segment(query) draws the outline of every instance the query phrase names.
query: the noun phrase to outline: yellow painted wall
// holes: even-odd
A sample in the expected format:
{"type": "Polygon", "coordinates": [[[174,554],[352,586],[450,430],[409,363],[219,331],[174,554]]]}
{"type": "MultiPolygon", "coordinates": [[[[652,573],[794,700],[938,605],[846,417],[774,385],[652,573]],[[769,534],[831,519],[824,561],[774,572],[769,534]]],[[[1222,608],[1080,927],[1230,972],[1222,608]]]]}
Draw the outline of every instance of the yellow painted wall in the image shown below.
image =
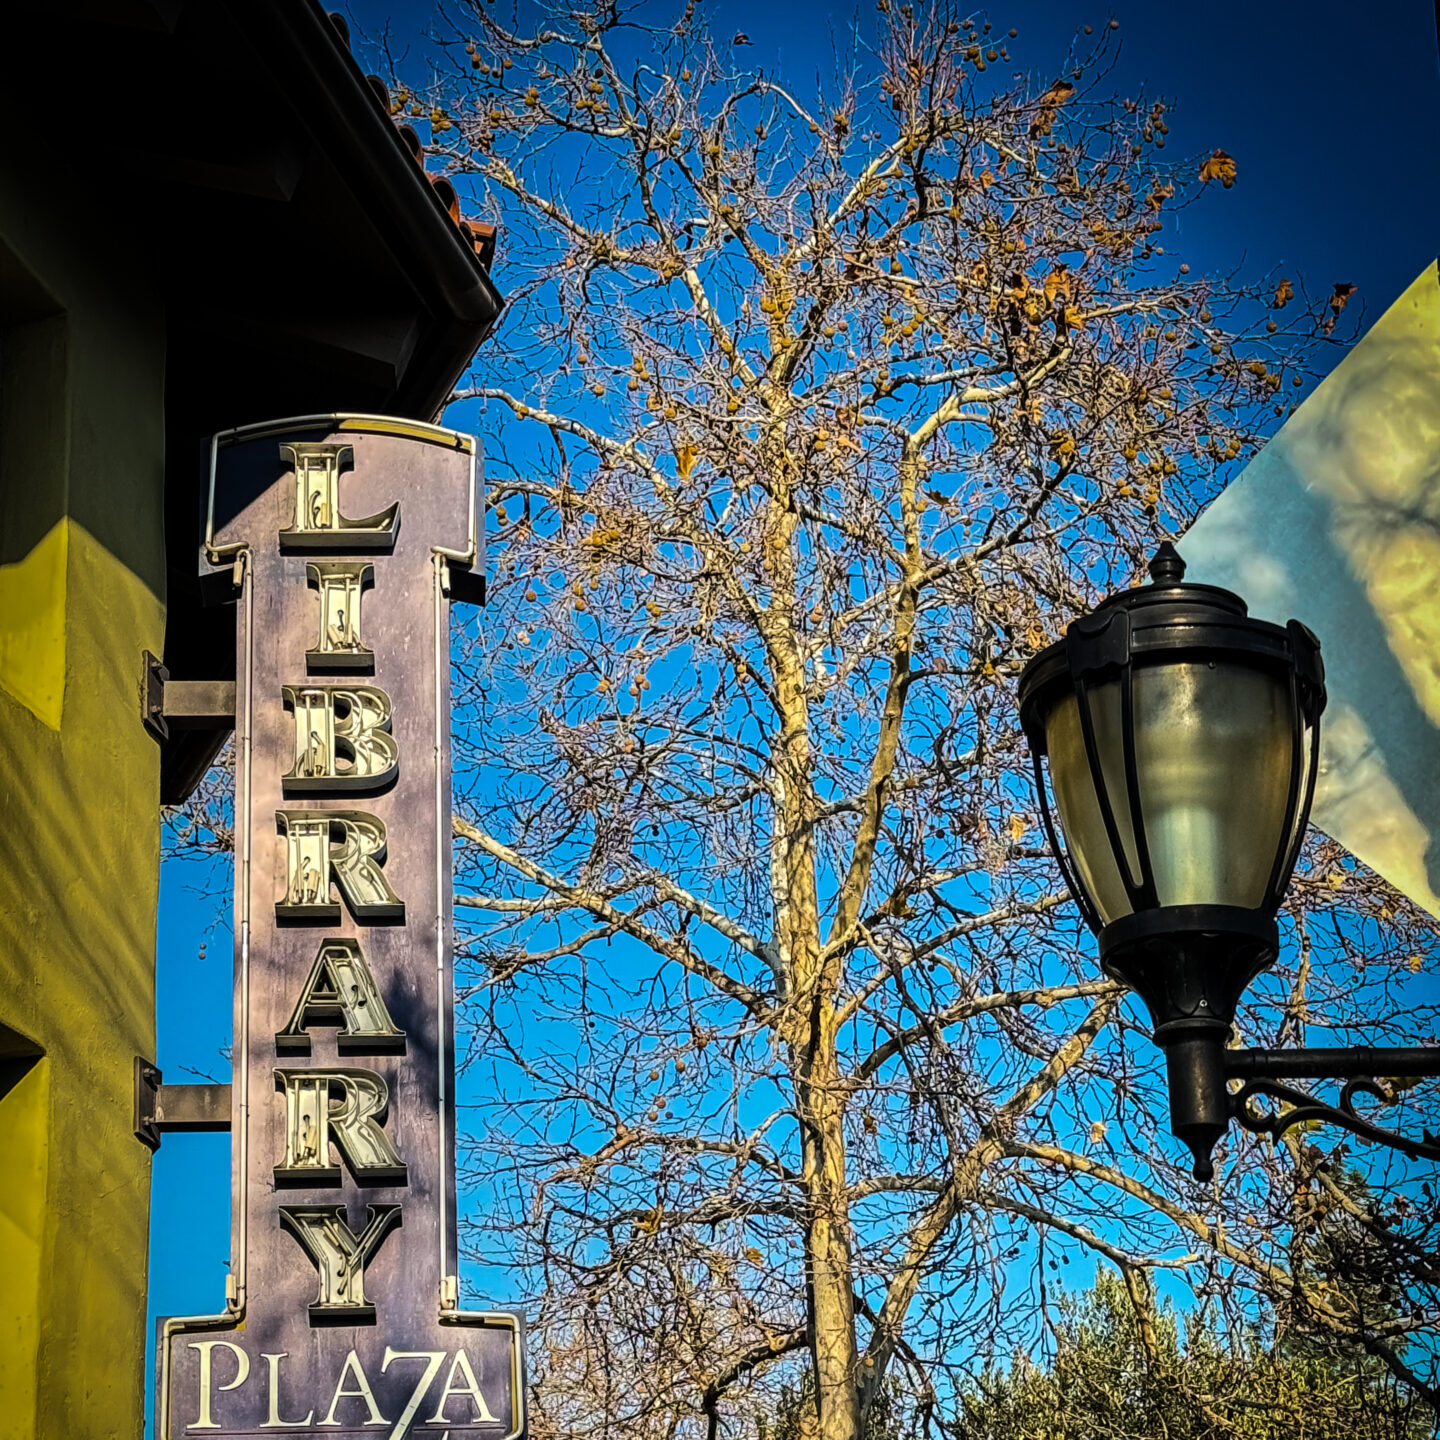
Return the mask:
{"type": "Polygon", "coordinates": [[[4,1397],[4,1415],[16,1417],[13,1421],[0,1417],[0,1433],[10,1433],[6,1426],[14,1424],[19,1435],[22,1421],[34,1416],[36,1402],[41,1276],[46,1250],[46,1187],[50,1125],[49,1062],[42,1057],[37,1061],[28,1058],[0,1061],[0,1102],[7,1168],[6,1184],[0,1188],[0,1273],[5,1277],[0,1296],[0,1397],[4,1397]]]}
{"type": "Polygon", "coordinates": [[[93,242],[94,230],[53,213],[53,189],[0,153],[0,825],[0,1041],[39,1047],[40,1062],[0,1061],[14,1083],[0,1086],[0,1153],[6,1165],[0,1236],[0,1436],[70,1440],[141,1434],[150,1154],[132,1135],[132,1057],[154,1055],[154,948],[159,856],[158,748],[139,722],[142,652],[163,647],[163,315],[135,286],[124,256],[93,242]]]}

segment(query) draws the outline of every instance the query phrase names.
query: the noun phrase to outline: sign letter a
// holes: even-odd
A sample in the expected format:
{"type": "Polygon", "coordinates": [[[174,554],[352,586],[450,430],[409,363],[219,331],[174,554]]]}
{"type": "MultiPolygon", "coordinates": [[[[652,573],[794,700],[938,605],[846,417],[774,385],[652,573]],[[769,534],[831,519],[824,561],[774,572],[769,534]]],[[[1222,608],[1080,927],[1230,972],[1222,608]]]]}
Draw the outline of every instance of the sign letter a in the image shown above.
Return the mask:
{"type": "Polygon", "coordinates": [[[311,1054],[309,1027],[316,1024],[341,1024],[336,1046],[341,1053],[404,1053],[405,1033],[393,1021],[357,940],[337,938],[324,941],[287,1024],[275,1036],[278,1051],[311,1054]]]}
{"type": "MultiPolygon", "coordinates": [[[[470,1398],[474,1411],[474,1420],[483,1423],[497,1423],[489,1410],[465,1349],[460,1348],[452,1361],[444,1389],[429,1424],[452,1424],[446,1414],[447,1405],[452,1396],[464,1395],[470,1398]]],[[[468,1416],[464,1423],[471,1423],[468,1416]]]]}

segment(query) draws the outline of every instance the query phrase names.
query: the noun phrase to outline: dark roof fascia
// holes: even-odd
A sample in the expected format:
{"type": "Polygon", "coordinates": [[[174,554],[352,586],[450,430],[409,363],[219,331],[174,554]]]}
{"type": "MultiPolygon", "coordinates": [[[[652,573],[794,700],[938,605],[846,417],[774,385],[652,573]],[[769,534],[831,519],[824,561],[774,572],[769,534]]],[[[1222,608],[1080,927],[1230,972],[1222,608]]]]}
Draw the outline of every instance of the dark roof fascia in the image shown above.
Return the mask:
{"type": "Polygon", "coordinates": [[[366,205],[371,217],[419,295],[433,308],[436,325],[423,336],[392,403],[397,412],[428,420],[439,412],[505,304],[487,270],[404,143],[327,14],[315,0],[227,0],[236,24],[250,39],[339,174],[366,205]]]}

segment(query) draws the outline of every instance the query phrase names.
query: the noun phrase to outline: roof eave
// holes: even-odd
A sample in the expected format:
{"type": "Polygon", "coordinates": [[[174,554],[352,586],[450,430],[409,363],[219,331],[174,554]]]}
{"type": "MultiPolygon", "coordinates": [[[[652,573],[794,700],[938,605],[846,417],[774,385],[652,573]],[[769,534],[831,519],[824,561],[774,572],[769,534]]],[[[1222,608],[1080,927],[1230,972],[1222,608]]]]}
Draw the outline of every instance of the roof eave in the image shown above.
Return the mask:
{"type": "Polygon", "coordinates": [[[409,151],[325,11],[313,0],[227,0],[236,24],[250,37],[307,127],[352,192],[364,196],[377,230],[432,316],[398,385],[394,401],[395,412],[429,420],[440,411],[480,345],[495,324],[505,302],[474,249],[409,151]]]}

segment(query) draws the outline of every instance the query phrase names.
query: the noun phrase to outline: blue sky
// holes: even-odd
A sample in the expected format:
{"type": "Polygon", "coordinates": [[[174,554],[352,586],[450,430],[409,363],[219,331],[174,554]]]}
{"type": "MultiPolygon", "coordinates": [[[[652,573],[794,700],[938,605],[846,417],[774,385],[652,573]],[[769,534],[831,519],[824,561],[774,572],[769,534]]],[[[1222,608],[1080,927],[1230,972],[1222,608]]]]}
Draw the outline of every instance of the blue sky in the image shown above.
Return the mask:
{"type": "MultiPolygon", "coordinates": [[[[1174,99],[1168,150],[1173,157],[1224,148],[1238,161],[1239,182],[1184,217],[1183,247],[1194,268],[1291,266],[1324,292],[1336,281],[1354,282],[1373,314],[1384,308],[1440,249],[1440,85],[1434,9],[1422,0],[1381,0],[1362,6],[1292,0],[1181,5],[1169,0],[1130,0],[1110,6],[1078,0],[1020,0],[967,12],[1020,32],[1010,46],[1013,60],[1045,84],[1052,80],[1077,28],[1120,20],[1121,53],[1112,77],[1115,91],[1174,99]]],[[[833,71],[832,37],[843,43],[851,25],[872,29],[874,0],[853,7],[792,0],[784,4],[713,4],[707,7],[717,37],[743,31],[753,43],[741,53],[747,66],[763,66],[802,87],[833,71]]],[[[421,0],[349,0],[343,7],[359,35],[376,35],[389,20],[395,53],[422,31],[431,8],[421,0]]],[[[658,20],[681,7],[651,3],[642,12],[658,20]]],[[[501,236],[496,278],[504,290],[504,240],[501,236]]],[[[497,0],[493,9],[504,19],[513,5],[497,0]]]]}
{"type": "MultiPolygon", "coordinates": [[[[1341,280],[1358,285],[1356,301],[1373,321],[1440,250],[1440,79],[1433,8],[1419,1],[1378,0],[1364,7],[1293,0],[1183,7],[1154,0],[1105,7],[1029,1],[972,12],[1021,32],[1010,53],[1043,84],[1053,78],[1077,27],[1119,19],[1122,47],[1110,82],[1118,92],[1171,99],[1169,152],[1178,157],[1223,148],[1237,160],[1238,183],[1182,213],[1178,247],[1195,270],[1243,269],[1252,276],[1280,266],[1322,295],[1341,280]]],[[[187,1069],[221,1079],[230,1020],[231,945],[227,927],[229,868],[170,859],[163,868],[159,949],[159,1062],[172,1082],[196,1078],[187,1069]]],[[[151,1250],[151,1315],[202,1313],[222,1308],[228,1245],[228,1137],[172,1135],[155,1158],[151,1250]]],[[[717,36],[743,31],[754,44],[744,57],[801,87],[832,68],[832,37],[872,23],[873,0],[856,10],[815,3],[709,6],[717,36]]],[[[393,0],[354,0],[344,7],[357,32],[373,34],[389,19],[396,52],[425,25],[430,6],[393,0]]],[[[495,279],[506,289],[504,237],[502,233],[495,279]]],[[[446,416],[450,424],[475,423],[464,411],[446,416]]],[[[489,345],[506,345],[504,325],[489,345]]]]}

